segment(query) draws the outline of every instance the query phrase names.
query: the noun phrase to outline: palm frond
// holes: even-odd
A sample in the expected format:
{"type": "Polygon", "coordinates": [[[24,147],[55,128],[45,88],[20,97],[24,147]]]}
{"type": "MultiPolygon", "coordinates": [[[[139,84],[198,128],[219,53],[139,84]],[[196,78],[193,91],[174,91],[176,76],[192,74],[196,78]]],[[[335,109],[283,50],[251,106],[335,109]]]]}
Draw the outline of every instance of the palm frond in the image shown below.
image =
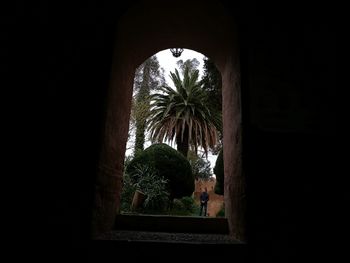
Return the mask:
{"type": "Polygon", "coordinates": [[[221,126],[221,120],[218,114],[211,112],[209,106],[205,104],[207,96],[201,87],[201,83],[198,80],[199,74],[199,70],[191,71],[187,68],[185,68],[183,79],[181,79],[180,74],[176,68],[174,72],[170,72],[170,76],[176,89],[173,89],[168,86],[163,86],[159,89],[159,93],[156,93],[150,96],[151,104],[150,116],[147,122],[152,140],[161,142],[165,140],[172,142],[175,138],[184,141],[185,136],[189,144],[194,146],[196,151],[199,146],[203,147],[206,154],[209,147],[213,147],[218,141],[218,134],[216,129],[221,126]]]}

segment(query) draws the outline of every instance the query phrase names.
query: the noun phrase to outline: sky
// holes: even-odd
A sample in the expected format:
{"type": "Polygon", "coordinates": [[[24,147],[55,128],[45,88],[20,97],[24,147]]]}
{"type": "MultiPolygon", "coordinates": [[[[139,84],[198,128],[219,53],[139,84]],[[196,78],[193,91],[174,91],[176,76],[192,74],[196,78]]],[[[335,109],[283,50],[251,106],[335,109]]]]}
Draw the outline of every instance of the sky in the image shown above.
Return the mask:
{"type": "MultiPolygon", "coordinates": [[[[171,53],[170,49],[169,49],[158,52],[156,55],[158,59],[160,65],[164,70],[164,74],[166,82],[169,86],[175,88],[169,76],[170,75],[170,71],[175,72],[175,68],[178,68],[176,62],[182,59],[184,61],[195,58],[199,61],[200,64],[198,68],[199,70],[199,80],[203,74],[203,61],[204,55],[195,51],[187,49],[184,49],[180,57],[176,58],[171,53]]],[[[208,159],[211,164],[211,169],[214,168],[217,157],[217,155],[212,155],[209,151],[208,155],[208,159]]],[[[130,149],[131,144],[128,141],[126,155],[130,155],[132,153],[132,149],[130,149]]],[[[150,141],[146,141],[144,147],[146,148],[151,145],[150,141]]],[[[174,148],[176,147],[175,143],[171,144],[164,142],[168,144],[174,148]]]]}
{"type": "Polygon", "coordinates": [[[170,49],[169,49],[158,52],[156,55],[158,59],[160,65],[165,71],[165,75],[166,81],[168,85],[172,86],[172,82],[169,76],[170,75],[170,71],[175,72],[175,68],[178,68],[176,62],[180,60],[186,61],[187,59],[191,59],[196,58],[200,63],[200,64],[198,68],[200,72],[199,76],[199,80],[201,78],[203,70],[203,61],[204,55],[195,51],[187,49],[186,50],[185,48],[180,57],[176,58],[171,53],[170,49]]]}

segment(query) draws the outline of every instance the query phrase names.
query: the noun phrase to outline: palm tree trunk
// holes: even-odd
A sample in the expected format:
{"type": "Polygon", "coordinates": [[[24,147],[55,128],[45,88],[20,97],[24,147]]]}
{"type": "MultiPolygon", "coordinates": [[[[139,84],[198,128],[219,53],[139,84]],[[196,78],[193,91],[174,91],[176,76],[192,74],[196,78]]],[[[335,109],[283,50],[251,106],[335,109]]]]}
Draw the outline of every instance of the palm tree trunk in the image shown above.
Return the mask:
{"type": "Polygon", "coordinates": [[[183,138],[183,140],[181,140],[181,134],[177,135],[176,138],[177,150],[181,153],[187,158],[187,156],[189,148],[188,136],[186,136],[186,131],[183,138]]]}

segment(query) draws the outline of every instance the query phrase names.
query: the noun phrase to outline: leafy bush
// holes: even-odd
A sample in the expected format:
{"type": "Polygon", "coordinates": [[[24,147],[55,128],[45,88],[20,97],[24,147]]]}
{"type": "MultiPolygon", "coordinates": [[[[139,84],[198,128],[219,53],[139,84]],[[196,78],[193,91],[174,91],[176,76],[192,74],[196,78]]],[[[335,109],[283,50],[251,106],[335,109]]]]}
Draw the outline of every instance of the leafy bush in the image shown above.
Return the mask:
{"type": "Polygon", "coordinates": [[[193,197],[187,197],[189,196],[178,199],[174,199],[172,211],[171,209],[170,214],[175,215],[197,215],[198,213],[197,205],[196,205],[194,200],[193,197]]]}
{"type": "Polygon", "coordinates": [[[148,165],[136,165],[132,177],[135,182],[136,189],[144,193],[146,197],[144,204],[144,208],[149,209],[156,209],[163,210],[168,202],[169,194],[166,188],[167,188],[168,180],[163,177],[158,175],[153,169],[153,168],[148,165]]]}
{"type": "Polygon", "coordinates": [[[224,170],[223,151],[223,147],[220,151],[216,161],[215,166],[213,170],[215,175],[216,175],[216,183],[215,185],[214,192],[219,195],[224,195],[224,170]]]}
{"type": "Polygon", "coordinates": [[[123,180],[123,184],[121,196],[121,211],[128,212],[126,211],[130,211],[130,205],[131,205],[134,193],[136,190],[136,186],[132,180],[129,174],[125,173],[124,172],[123,180]]]}
{"type": "Polygon", "coordinates": [[[208,180],[211,176],[212,175],[210,166],[210,162],[198,156],[195,152],[191,151],[189,151],[188,155],[188,159],[190,163],[192,169],[192,173],[193,175],[196,179],[200,178],[206,180],[208,180]]]}
{"type": "Polygon", "coordinates": [[[225,217],[225,209],[223,205],[222,207],[218,212],[216,215],[216,217],[225,217]]]}
{"type": "Polygon", "coordinates": [[[194,203],[195,203],[193,198],[191,197],[184,197],[179,200],[182,202],[182,203],[185,210],[192,212],[194,207],[194,203]]]}
{"type": "Polygon", "coordinates": [[[189,196],[193,193],[194,189],[194,178],[192,174],[191,167],[187,159],[180,153],[166,144],[154,144],[149,147],[142,152],[135,156],[135,158],[130,162],[126,168],[126,172],[130,174],[134,174],[136,169],[140,165],[149,165],[156,173],[159,177],[163,177],[168,180],[168,190],[170,194],[170,199],[176,198],[180,198],[184,196],[189,196]]]}
{"type": "Polygon", "coordinates": [[[135,181],[133,181],[129,174],[128,175],[125,171],[127,166],[131,161],[133,157],[131,156],[125,156],[124,165],[124,170],[122,186],[121,201],[121,211],[125,212],[130,210],[130,206],[132,202],[133,196],[136,189],[135,181]]]}
{"type": "Polygon", "coordinates": [[[135,168],[131,174],[127,173],[124,174],[122,197],[122,211],[128,211],[135,191],[138,190],[145,194],[146,198],[143,204],[144,209],[157,210],[164,210],[168,202],[169,194],[166,189],[167,187],[168,181],[162,177],[158,176],[156,172],[148,165],[136,165],[135,168]]]}
{"type": "Polygon", "coordinates": [[[173,201],[173,205],[172,209],[176,211],[184,211],[185,209],[184,205],[180,199],[174,199],[173,201]]]}

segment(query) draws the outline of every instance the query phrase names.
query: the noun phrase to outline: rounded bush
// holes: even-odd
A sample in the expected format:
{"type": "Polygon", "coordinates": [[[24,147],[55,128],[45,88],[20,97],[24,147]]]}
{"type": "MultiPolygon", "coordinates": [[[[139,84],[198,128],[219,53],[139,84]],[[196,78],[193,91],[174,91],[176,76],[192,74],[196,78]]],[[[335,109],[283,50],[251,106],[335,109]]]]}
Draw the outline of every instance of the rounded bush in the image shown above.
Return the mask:
{"type": "Polygon", "coordinates": [[[130,162],[126,168],[126,173],[132,174],[135,170],[138,165],[149,165],[157,172],[158,176],[163,177],[169,181],[169,186],[170,198],[180,198],[185,196],[189,196],[193,193],[194,189],[194,175],[193,177],[190,164],[186,158],[180,153],[166,144],[160,143],[162,144],[154,144],[149,147],[135,156],[135,158],[130,162]]]}

